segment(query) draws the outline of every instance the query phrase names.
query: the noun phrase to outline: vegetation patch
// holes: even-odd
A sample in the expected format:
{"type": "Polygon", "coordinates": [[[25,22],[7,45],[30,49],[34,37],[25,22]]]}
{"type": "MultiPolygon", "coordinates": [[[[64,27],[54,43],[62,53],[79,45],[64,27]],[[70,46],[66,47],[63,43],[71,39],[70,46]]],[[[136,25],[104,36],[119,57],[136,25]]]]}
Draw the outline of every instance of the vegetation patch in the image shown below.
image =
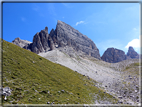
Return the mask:
{"type": "Polygon", "coordinates": [[[140,66],[140,63],[134,63],[134,66],[140,66]]]}
{"type": "Polygon", "coordinates": [[[3,82],[3,87],[10,87],[11,90],[12,88],[12,94],[8,97],[7,101],[3,99],[3,103],[6,104],[48,104],[46,103],[52,104],[50,103],[59,104],[93,104],[98,98],[102,100],[107,100],[111,103],[116,103],[118,99],[112,98],[114,97],[104,92],[95,86],[94,86],[97,82],[91,79],[92,78],[88,79],[88,77],[82,75],[70,69],[59,64],[56,64],[34,53],[19,47],[11,43],[7,42],[3,40],[3,54],[2,58],[3,78],[2,76],[3,82]],[[95,95],[99,96],[95,98],[94,97],[95,95]]]}

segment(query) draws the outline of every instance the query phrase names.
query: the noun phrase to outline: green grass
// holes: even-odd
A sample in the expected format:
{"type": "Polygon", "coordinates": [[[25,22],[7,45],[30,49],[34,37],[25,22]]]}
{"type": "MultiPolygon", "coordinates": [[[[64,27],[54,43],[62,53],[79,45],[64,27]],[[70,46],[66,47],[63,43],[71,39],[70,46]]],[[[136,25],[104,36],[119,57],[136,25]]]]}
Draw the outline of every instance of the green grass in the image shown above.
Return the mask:
{"type": "Polygon", "coordinates": [[[3,70],[3,87],[9,87],[13,90],[11,95],[9,97],[8,95],[8,100],[4,101],[3,99],[3,103],[6,104],[45,104],[48,102],[53,102],[56,104],[91,104],[95,102],[95,100],[106,100],[116,104],[117,100],[113,98],[114,97],[106,93],[102,93],[104,92],[98,88],[94,86],[96,83],[95,81],[76,72],[70,69],[59,64],[57,64],[53,63],[46,59],[34,53],[27,50],[21,48],[11,43],[7,42],[3,40],[3,54],[2,58],[3,62],[2,64],[3,70]],[[99,94],[97,98],[93,98],[95,94],[99,94]],[[64,92],[60,91],[64,89],[64,92]]]}
{"type": "Polygon", "coordinates": [[[140,66],[140,63],[134,63],[134,66],[140,66]]]}

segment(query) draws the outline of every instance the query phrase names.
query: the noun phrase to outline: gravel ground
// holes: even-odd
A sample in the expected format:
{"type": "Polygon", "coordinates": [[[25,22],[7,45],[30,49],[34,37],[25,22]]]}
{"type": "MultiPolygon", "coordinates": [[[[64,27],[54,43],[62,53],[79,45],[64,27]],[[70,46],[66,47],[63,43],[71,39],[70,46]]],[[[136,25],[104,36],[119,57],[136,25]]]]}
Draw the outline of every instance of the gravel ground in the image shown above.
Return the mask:
{"type": "MultiPolygon", "coordinates": [[[[122,95],[124,94],[124,90],[127,89],[128,92],[132,90],[125,88],[129,86],[126,86],[127,82],[124,78],[123,73],[120,71],[122,70],[127,66],[131,64],[131,63],[138,62],[138,60],[134,60],[124,61],[117,63],[112,63],[114,64],[109,63],[87,56],[78,56],[78,55],[74,53],[74,57],[70,57],[69,55],[62,52],[56,49],[56,50],[51,51],[44,53],[37,54],[53,62],[60,64],[69,68],[83,75],[88,76],[88,78],[91,78],[97,81],[98,83],[97,87],[101,87],[105,91],[110,94],[119,99],[120,99],[120,103],[122,102],[125,104],[139,104],[139,102],[135,101],[138,99],[134,98],[130,98],[129,95],[131,94],[125,95],[123,98],[122,95]]],[[[139,84],[137,80],[134,84],[131,81],[131,85],[133,84],[134,86],[139,84]]],[[[139,96],[139,93],[133,93],[134,97],[135,97],[139,96]]],[[[128,76],[126,79],[129,78],[128,76]]]]}

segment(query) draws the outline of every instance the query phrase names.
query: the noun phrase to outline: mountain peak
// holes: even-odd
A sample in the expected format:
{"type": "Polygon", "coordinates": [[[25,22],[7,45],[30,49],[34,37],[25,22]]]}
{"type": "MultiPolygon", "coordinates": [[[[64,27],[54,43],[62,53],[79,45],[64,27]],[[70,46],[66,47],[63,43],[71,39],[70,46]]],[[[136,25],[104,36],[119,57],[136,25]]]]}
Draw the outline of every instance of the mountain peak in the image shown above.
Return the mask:
{"type": "Polygon", "coordinates": [[[66,25],[66,23],[62,21],[58,20],[57,23],[57,25],[62,24],[66,25]]]}
{"type": "MultiPolygon", "coordinates": [[[[31,45],[24,46],[25,49],[28,49],[38,54],[42,52],[46,52],[53,49],[57,48],[61,51],[63,51],[69,55],[74,54],[75,51],[78,54],[80,54],[80,51],[83,55],[84,54],[94,57],[98,59],[102,59],[100,57],[99,51],[94,42],[86,36],[81,33],[77,30],[72,27],[64,22],[63,22],[59,20],[58,19],[55,31],[53,28],[50,32],[50,34],[48,34],[48,27],[44,27],[46,28],[40,32],[35,34],[33,38],[33,43],[29,44],[31,45]],[[68,50],[69,49],[71,50],[68,50]]],[[[19,43],[18,41],[18,45],[19,47],[19,43]]],[[[23,48],[23,45],[22,46],[23,48]]]]}
{"type": "Polygon", "coordinates": [[[63,21],[58,20],[57,23],[61,23],[63,21]]]}
{"type": "Polygon", "coordinates": [[[31,42],[26,40],[22,40],[18,37],[16,38],[14,38],[16,39],[11,42],[16,45],[17,45],[22,48],[26,45],[30,44],[31,42]]]}
{"type": "Polygon", "coordinates": [[[139,54],[134,50],[132,46],[130,46],[128,50],[127,55],[128,56],[133,59],[134,58],[138,59],[139,58],[139,54]]]}
{"type": "Polygon", "coordinates": [[[126,56],[124,51],[118,49],[111,47],[113,48],[109,48],[106,50],[101,58],[102,60],[110,63],[114,63],[119,62],[126,59],[126,56]]]}
{"type": "Polygon", "coordinates": [[[17,40],[19,40],[17,41],[21,40],[18,36],[17,38],[14,39],[17,40]]]}
{"type": "Polygon", "coordinates": [[[46,31],[48,32],[48,27],[46,25],[45,30],[46,31]]]}
{"type": "Polygon", "coordinates": [[[129,46],[128,52],[129,50],[134,51],[133,47],[131,46],[129,46]]]}
{"type": "Polygon", "coordinates": [[[122,61],[128,59],[139,59],[139,54],[134,50],[132,46],[130,46],[128,50],[127,55],[126,55],[124,51],[118,49],[111,47],[113,48],[107,48],[107,49],[104,53],[101,58],[102,60],[107,62],[114,63],[122,61]]]}
{"type": "Polygon", "coordinates": [[[63,47],[68,46],[73,48],[76,52],[81,51],[90,56],[94,57],[98,59],[102,59],[100,57],[99,51],[94,42],[86,36],[81,33],[80,32],[69,25],[59,20],[58,21],[55,32],[56,33],[56,37],[54,37],[58,39],[58,45],[59,47],[63,47]]]}

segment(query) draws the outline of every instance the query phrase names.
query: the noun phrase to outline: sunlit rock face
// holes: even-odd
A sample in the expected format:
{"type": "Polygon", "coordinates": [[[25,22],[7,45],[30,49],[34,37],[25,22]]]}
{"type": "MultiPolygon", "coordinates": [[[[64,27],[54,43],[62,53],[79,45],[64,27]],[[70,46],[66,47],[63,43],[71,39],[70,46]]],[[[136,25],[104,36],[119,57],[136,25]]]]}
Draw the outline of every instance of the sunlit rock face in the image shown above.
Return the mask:
{"type": "MultiPolygon", "coordinates": [[[[45,27],[45,29],[40,31],[41,32],[36,33],[33,38],[33,42],[29,44],[24,45],[21,47],[32,51],[33,52],[38,54],[42,52],[45,52],[53,50],[56,48],[61,49],[59,50],[63,51],[68,54],[73,54],[75,52],[79,54],[81,53],[97,58],[97,59],[101,59],[100,56],[99,51],[94,42],[85,35],[84,35],[77,30],[72,27],[69,25],[63,22],[58,20],[55,31],[53,28],[50,32],[50,34],[48,34],[48,27],[45,27]],[[70,51],[67,50],[69,49],[70,51]],[[67,49],[64,49],[65,48],[67,49]]],[[[16,44],[15,42],[15,44],[19,46],[19,44],[16,44]]]]}
{"type": "Polygon", "coordinates": [[[27,45],[30,44],[31,44],[31,42],[26,40],[22,40],[18,37],[19,38],[15,38],[12,42],[14,44],[22,48],[27,45]]]}
{"type": "Polygon", "coordinates": [[[63,22],[58,20],[56,28],[54,35],[54,37],[52,34],[51,38],[52,37],[55,44],[56,40],[58,45],[60,47],[66,47],[64,46],[72,47],[74,51],[78,52],[82,51],[80,52],[83,52],[88,55],[94,57],[98,59],[102,59],[100,57],[99,51],[94,42],[85,35],[84,35],[77,30],[72,27],[69,25],[63,22]]]}

